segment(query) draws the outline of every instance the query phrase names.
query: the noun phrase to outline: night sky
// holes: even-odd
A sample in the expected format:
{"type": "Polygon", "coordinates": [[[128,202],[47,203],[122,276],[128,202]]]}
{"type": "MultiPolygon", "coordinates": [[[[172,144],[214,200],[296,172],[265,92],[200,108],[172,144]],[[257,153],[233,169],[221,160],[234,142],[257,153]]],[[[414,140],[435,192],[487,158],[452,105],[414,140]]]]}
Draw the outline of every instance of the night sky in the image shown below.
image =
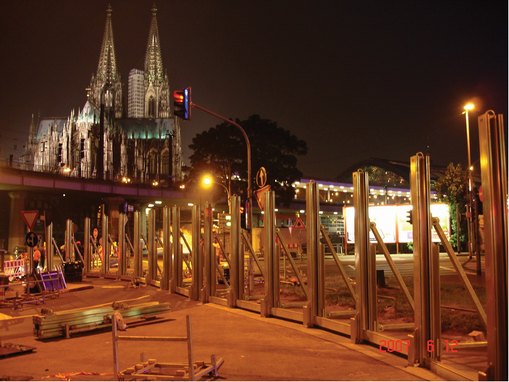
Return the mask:
{"type": "MultiPolygon", "coordinates": [[[[417,151],[430,152],[433,164],[467,163],[465,122],[461,106],[472,99],[482,112],[492,109],[507,116],[508,60],[508,14],[506,1],[435,0],[357,1],[336,0],[324,1],[236,1],[158,0],[156,4],[164,65],[169,75],[171,89],[193,86],[193,101],[228,117],[244,119],[254,113],[270,119],[308,143],[308,155],[299,159],[298,166],[306,177],[332,179],[356,162],[372,157],[408,161],[417,151]]],[[[2,90],[0,94],[0,158],[4,158],[17,146],[18,152],[25,143],[32,113],[40,113],[41,117],[68,116],[72,109],[82,108],[86,100],[85,89],[97,67],[108,2],[113,6],[113,27],[118,65],[121,71],[126,97],[128,72],[134,67],[142,70],[151,16],[152,0],[12,0],[2,3],[0,21],[2,90]]],[[[192,121],[183,123],[183,147],[186,164],[190,153],[188,146],[196,134],[220,123],[195,109],[192,121]]],[[[472,162],[478,166],[477,111],[471,114],[472,162]]]]}

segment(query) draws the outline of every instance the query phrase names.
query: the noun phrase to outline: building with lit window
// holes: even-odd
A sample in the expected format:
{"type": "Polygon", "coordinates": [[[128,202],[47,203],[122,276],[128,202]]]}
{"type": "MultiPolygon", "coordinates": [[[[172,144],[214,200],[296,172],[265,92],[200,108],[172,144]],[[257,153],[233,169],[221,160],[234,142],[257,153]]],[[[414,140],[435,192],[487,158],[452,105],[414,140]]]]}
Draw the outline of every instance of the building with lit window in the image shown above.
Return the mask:
{"type": "Polygon", "coordinates": [[[129,74],[128,85],[128,118],[144,118],[144,96],[145,92],[144,85],[144,71],[137,69],[132,69],[129,74]]]}

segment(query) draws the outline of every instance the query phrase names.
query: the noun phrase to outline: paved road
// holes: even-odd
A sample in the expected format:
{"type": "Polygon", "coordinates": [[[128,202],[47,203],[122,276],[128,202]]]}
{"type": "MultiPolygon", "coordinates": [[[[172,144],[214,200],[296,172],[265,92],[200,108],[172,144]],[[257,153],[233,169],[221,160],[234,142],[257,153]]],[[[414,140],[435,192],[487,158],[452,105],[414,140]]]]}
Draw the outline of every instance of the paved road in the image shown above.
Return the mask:
{"type": "MultiPolygon", "coordinates": [[[[405,359],[379,352],[377,348],[352,344],[349,339],[322,330],[306,328],[299,324],[272,318],[263,318],[256,314],[236,309],[230,309],[211,304],[202,304],[177,295],[171,295],[151,287],[139,288],[128,287],[128,283],[101,279],[88,279],[86,285],[93,288],[60,294],[59,298],[47,301],[45,305],[56,311],[73,308],[90,306],[120,300],[169,302],[173,309],[165,315],[170,321],[128,329],[128,335],[184,335],[185,316],[190,315],[192,320],[194,359],[208,362],[212,353],[224,358],[225,362],[220,371],[221,379],[232,380],[439,380],[434,374],[421,368],[407,367],[405,359]]],[[[45,379],[56,380],[63,375],[76,380],[112,380],[112,341],[111,332],[106,331],[50,341],[37,341],[32,334],[31,316],[43,306],[26,306],[21,312],[2,307],[0,313],[13,318],[0,320],[0,337],[4,341],[37,347],[36,352],[15,357],[0,359],[0,379],[45,379]]],[[[127,342],[120,344],[121,367],[131,366],[138,361],[141,353],[147,358],[155,358],[167,362],[183,362],[186,358],[185,346],[181,343],[164,346],[159,343],[144,343],[127,342]]]]}

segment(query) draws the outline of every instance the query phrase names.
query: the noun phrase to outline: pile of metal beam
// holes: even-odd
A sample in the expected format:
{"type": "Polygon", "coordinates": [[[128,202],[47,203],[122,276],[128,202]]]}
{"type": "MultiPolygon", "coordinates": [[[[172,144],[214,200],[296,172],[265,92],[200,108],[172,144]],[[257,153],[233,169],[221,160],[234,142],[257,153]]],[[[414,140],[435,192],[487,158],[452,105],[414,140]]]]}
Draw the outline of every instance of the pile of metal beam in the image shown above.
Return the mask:
{"type": "Polygon", "coordinates": [[[34,335],[39,339],[46,339],[65,336],[68,339],[72,333],[77,333],[112,327],[112,317],[115,312],[119,312],[127,323],[141,319],[153,319],[158,314],[169,310],[171,306],[167,303],[149,302],[147,303],[133,305],[119,304],[115,303],[109,306],[105,306],[90,308],[69,310],[58,312],[54,312],[48,309],[43,309],[40,315],[33,315],[34,335]]]}

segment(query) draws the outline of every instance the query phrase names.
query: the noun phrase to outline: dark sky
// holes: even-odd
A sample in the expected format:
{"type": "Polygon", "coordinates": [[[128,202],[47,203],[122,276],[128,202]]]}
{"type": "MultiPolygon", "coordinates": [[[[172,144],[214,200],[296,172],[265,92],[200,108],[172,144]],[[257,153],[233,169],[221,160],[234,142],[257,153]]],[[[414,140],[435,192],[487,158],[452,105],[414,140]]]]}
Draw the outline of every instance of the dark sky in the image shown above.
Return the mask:
{"type": "MultiPolygon", "coordinates": [[[[482,112],[492,109],[507,116],[508,56],[508,14],[506,1],[435,0],[360,1],[332,0],[328,1],[268,0],[249,1],[219,0],[215,1],[159,0],[157,6],[164,65],[169,75],[171,89],[192,86],[194,102],[229,117],[244,119],[254,113],[270,119],[308,143],[308,155],[299,159],[299,167],[306,177],[331,179],[358,161],[373,157],[408,161],[417,151],[430,152],[434,164],[466,163],[465,117],[460,113],[465,102],[474,99],[482,112]]],[[[0,21],[2,90],[0,94],[0,139],[3,146],[1,158],[16,145],[24,145],[32,112],[43,117],[69,115],[70,110],[84,107],[86,89],[97,66],[108,2],[113,6],[113,24],[117,58],[127,95],[127,78],[130,68],[142,69],[153,0],[13,0],[2,3],[0,21]]],[[[183,123],[183,148],[186,162],[190,152],[188,147],[194,135],[220,123],[195,109],[192,121],[183,123]]],[[[472,159],[478,161],[477,111],[471,117],[472,159]]]]}

